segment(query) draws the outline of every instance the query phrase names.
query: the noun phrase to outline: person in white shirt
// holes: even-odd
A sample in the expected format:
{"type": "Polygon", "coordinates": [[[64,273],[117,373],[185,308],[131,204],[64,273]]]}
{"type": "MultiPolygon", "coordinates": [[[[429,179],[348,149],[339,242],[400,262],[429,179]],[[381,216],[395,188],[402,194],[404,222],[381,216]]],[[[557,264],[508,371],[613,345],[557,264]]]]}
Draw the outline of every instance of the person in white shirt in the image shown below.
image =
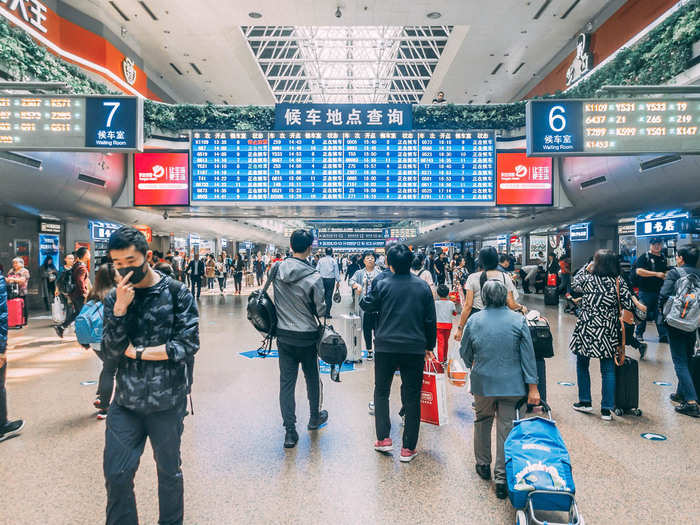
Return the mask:
{"type": "Polygon", "coordinates": [[[332,318],[331,313],[332,301],[334,290],[338,290],[340,285],[340,274],[338,264],[334,257],[332,248],[325,248],[325,256],[318,260],[316,268],[319,272],[323,281],[327,318],[332,318]]]}
{"type": "MultiPolygon", "coordinates": [[[[381,273],[375,264],[375,254],[371,251],[365,251],[363,255],[364,268],[356,271],[354,275],[350,278],[349,284],[358,295],[357,303],[370,292],[373,280],[381,273]]],[[[362,311],[362,328],[369,359],[373,359],[373,331],[375,327],[376,314],[362,311]]]]}
{"type": "Polygon", "coordinates": [[[449,288],[443,284],[437,286],[437,292],[438,298],[435,302],[437,329],[437,359],[442,363],[446,363],[449,343],[449,339],[452,329],[454,316],[458,315],[457,314],[455,303],[449,299],[449,288]]]}

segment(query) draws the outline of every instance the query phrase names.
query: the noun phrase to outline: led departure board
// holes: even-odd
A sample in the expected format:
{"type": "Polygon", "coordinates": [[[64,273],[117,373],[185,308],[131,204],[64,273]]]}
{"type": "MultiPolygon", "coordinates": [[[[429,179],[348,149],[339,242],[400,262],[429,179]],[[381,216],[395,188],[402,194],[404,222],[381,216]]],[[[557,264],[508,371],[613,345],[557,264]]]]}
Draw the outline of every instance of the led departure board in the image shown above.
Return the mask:
{"type": "Polygon", "coordinates": [[[683,99],[677,98],[658,98],[607,100],[555,100],[529,101],[527,107],[527,156],[572,155],[640,155],[654,153],[700,153],[700,137],[698,130],[700,119],[700,99],[683,99]]]}
{"type": "Polygon", "coordinates": [[[389,201],[419,201],[423,204],[450,201],[461,204],[494,205],[495,141],[493,131],[329,132],[279,132],[193,131],[191,156],[192,168],[191,203],[221,204],[243,201],[315,201],[320,203],[389,201]]]}
{"type": "Polygon", "coordinates": [[[56,150],[73,151],[88,150],[111,151],[135,151],[143,149],[143,101],[137,97],[123,96],[30,95],[0,95],[0,150],[56,150]]]}

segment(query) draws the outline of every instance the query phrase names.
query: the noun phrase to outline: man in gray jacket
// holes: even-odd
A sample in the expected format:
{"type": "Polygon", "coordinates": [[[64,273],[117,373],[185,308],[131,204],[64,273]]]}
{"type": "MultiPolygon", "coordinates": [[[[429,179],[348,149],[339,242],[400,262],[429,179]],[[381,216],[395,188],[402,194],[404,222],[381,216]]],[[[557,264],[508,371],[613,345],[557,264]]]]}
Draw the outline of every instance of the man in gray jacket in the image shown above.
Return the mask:
{"type": "Polygon", "coordinates": [[[290,241],[292,256],[279,263],[273,282],[274,298],[278,320],[277,329],[280,375],[280,405],[285,431],[284,448],[293,448],[298,441],[295,411],[295,390],[299,365],[300,363],[305,377],[310,408],[310,418],[307,429],[316,430],[325,424],[328,418],[328,412],[321,409],[321,387],[317,355],[317,346],[319,339],[319,327],[318,318],[326,316],[326,306],[324,300],[324,286],[319,272],[308,263],[307,259],[311,252],[313,238],[309,231],[301,229],[293,232],[290,241]]]}

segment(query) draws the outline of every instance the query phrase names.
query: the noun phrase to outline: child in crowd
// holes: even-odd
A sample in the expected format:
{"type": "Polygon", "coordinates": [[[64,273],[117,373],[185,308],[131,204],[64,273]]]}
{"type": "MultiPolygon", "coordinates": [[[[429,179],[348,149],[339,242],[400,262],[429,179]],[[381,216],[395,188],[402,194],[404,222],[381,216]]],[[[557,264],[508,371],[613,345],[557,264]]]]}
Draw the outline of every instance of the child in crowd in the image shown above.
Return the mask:
{"type": "Polygon", "coordinates": [[[455,303],[449,299],[449,288],[443,284],[437,286],[437,292],[438,298],[435,303],[437,326],[437,358],[442,364],[447,362],[448,345],[453,323],[453,317],[457,315],[455,303]]]}

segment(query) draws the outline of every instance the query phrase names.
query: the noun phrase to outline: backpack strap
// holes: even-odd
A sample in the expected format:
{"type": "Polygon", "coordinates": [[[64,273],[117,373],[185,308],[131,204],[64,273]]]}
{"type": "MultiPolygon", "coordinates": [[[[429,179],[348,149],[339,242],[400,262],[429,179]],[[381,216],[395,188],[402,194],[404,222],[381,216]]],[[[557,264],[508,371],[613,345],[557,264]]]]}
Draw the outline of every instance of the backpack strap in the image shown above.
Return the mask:
{"type": "MultiPolygon", "coordinates": [[[[177,309],[177,300],[178,294],[183,285],[181,282],[176,280],[168,276],[163,277],[168,279],[167,286],[171,294],[173,311],[174,315],[177,309]]],[[[190,376],[193,372],[194,357],[192,357],[192,365],[185,359],[185,376],[188,393],[190,404],[190,411],[192,415],[194,415],[193,404],[191,392],[191,385],[190,376]]]]}

